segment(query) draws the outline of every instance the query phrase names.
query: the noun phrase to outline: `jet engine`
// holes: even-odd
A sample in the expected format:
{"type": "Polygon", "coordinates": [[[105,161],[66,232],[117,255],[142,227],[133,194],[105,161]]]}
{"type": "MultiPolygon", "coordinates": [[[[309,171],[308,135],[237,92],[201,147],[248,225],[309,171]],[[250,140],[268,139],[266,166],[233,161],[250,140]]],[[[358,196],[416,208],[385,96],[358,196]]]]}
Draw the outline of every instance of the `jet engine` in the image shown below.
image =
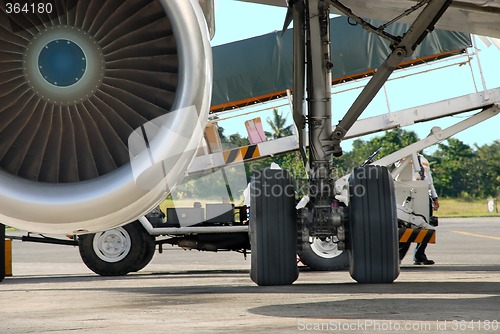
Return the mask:
{"type": "MultiPolygon", "coordinates": [[[[159,155],[172,156],[183,150],[186,140],[177,140],[169,133],[172,129],[189,136],[197,119],[203,130],[209,111],[212,81],[212,63],[207,24],[198,0],[52,0],[44,1],[27,0],[0,2],[0,222],[27,231],[43,233],[83,233],[100,231],[128,223],[149,211],[166,197],[165,188],[151,189],[138,184],[132,168],[129,147],[129,136],[165,115],[171,124],[157,127],[152,138],[145,138],[145,147],[154,146],[164,151],[159,155]],[[195,118],[183,111],[186,107],[195,110],[195,118]]],[[[193,155],[185,154],[162,165],[170,173],[169,186],[182,176],[193,155]]],[[[133,157],[151,159],[147,152],[133,157]]]]}

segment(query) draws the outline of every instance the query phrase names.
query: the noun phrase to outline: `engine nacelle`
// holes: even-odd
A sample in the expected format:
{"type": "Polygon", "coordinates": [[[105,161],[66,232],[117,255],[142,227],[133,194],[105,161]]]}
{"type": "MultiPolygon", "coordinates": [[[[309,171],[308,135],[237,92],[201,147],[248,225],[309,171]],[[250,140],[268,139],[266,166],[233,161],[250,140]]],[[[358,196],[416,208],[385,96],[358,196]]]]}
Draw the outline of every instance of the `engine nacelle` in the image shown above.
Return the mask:
{"type": "MultiPolygon", "coordinates": [[[[212,81],[212,59],[207,26],[198,0],[98,0],[78,1],[52,0],[48,6],[33,11],[17,13],[1,4],[0,17],[0,222],[27,231],[45,233],[80,233],[100,231],[127,223],[149,211],[167,196],[164,185],[151,189],[141,186],[133,172],[129,151],[129,136],[146,124],[166,115],[177,131],[184,133],[197,121],[189,113],[177,112],[191,107],[203,129],[209,112],[212,81]]],[[[169,186],[182,176],[192,158],[192,154],[175,155],[189,142],[185,140],[173,142],[168,126],[161,126],[146,145],[160,148],[162,157],[177,156],[161,166],[169,171],[169,186]]],[[[147,152],[136,157],[148,156],[147,152]]]]}

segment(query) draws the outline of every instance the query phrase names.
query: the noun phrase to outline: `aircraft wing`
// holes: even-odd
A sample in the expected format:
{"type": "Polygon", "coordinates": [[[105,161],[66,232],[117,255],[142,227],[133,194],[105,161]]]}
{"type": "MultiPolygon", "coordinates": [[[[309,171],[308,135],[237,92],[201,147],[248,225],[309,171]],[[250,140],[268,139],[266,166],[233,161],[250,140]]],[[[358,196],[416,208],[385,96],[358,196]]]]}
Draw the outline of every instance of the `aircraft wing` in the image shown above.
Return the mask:
{"type": "MultiPolygon", "coordinates": [[[[500,0],[462,0],[458,1],[453,1],[451,5],[436,25],[437,28],[486,36],[500,38],[500,0]]],[[[353,13],[361,17],[387,21],[392,19],[399,15],[419,2],[415,0],[342,0],[341,3],[351,9],[353,13]]],[[[239,0],[241,1],[257,3],[278,6],[286,7],[286,0],[239,0]]],[[[420,11],[419,9],[410,15],[402,18],[400,22],[412,23],[420,11]]],[[[333,12],[340,13],[333,9],[333,12]]]]}

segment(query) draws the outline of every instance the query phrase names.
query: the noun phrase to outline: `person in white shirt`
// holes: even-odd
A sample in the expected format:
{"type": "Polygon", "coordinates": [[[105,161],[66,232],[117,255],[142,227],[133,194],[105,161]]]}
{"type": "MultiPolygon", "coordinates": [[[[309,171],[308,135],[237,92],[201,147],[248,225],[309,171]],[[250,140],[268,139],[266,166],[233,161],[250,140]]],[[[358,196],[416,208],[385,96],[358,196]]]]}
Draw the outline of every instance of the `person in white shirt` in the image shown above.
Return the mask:
{"type": "MultiPolygon", "coordinates": [[[[413,180],[424,180],[428,182],[429,188],[429,193],[431,202],[430,205],[430,210],[429,217],[431,217],[433,210],[438,210],[439,206],[439,202],[437,193],[434,186],[429,164],[428,160],[422,155],[418,153],[418,157],[420,169],[419,171],[414,171],[413,176],[413,180]]],[[[428,259],[425,253],[426,248],[428,244],[427,242],[423,243],[418,243],[415,250],[413,259],[415,265],[432,265],[436,262],[428,259]]],[[[400,243],[399,250],[400,260],[402,260],[406,254],[411,244],[410,242],[406,243],[400,243]]]]}
{"type": "Polygon", "coordinates": [[[432,206],[436,211],[439,207],[439,203],[438,196],[434,187],[432,175],[430,169],[428,160],[422,155],[418,153],[419,164],[421,167],[421,171],[414,173],[414,180],[427,180],[429,187],[429,194],[432,201],[432,206]]]}

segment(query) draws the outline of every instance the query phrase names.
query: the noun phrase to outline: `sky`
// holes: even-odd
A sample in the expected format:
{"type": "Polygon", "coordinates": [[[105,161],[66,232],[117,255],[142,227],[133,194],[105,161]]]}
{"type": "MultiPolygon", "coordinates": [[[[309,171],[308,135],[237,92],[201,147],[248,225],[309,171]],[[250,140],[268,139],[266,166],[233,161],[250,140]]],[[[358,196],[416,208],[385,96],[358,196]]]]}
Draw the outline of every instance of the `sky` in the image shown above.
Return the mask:
{"type": "MultiPolygon", "coordinates": [[[[407,78],[390,81],[385,88],[386,96],[383,89],[375,98],[360,118],[372,116],[403,109],[467,94],[483,89],[480,72],[483,73],[487,90],[500,86],[500,51],[493,46],[487,47],[477,39],[477,48],[469,51],[480,51],[473,58],[470,65],[460,66],[451,64],[467,60],[463,57],[433,65],[424,65],[418,68],[419,72],[428,71],[436,67],[446,67],[417,75],[412,75],[407,78]],[[478,66],[478,58],[481,66],[478,66]]],[[[282,28],[286,12],[285,8],[254,4],[231,0],[215,0],[216,9],[216,33],[212,42],[214,46],[265,34],[282,28]]],[[[470,146],[489,144],[499,139],[500,114],[454,136],[470,146]]],[[[334,94],[332,99],[333,123],[337,123],[345,113],[360,91],[365,81],[334,87],[334,94]]],[[[225,128],[226,136],[238,131],[241,135],[246,136],[244,121],[254,117],[261,117],[266,131],[270,130],[265,121],[271,112],[269,111],[221,122],[220,125],[225,128]]],[[[461,120],[472,112],[411,126],[403,129],[415,131],[420,138],[424,138],[433,126],[447,127],[461,120]]],[[[290,108],[286,106],[278,109],[292,122],[290,108]]],[[[345,140],[342,145],[345,152],[352,148],[352,140],[345,140]]],[[[413,71],[407,70],[401,73],[395,73],[390,77],[399,76],[408,76],[413,71]]],[[[431,153],[437,148],[432,147],[424,152],[431,153]]],[[[280,105],[287,102],[281,100],[280,105]]],[[[371,137],[362,137],[361,139],[368,139],[371,137]]]]}

